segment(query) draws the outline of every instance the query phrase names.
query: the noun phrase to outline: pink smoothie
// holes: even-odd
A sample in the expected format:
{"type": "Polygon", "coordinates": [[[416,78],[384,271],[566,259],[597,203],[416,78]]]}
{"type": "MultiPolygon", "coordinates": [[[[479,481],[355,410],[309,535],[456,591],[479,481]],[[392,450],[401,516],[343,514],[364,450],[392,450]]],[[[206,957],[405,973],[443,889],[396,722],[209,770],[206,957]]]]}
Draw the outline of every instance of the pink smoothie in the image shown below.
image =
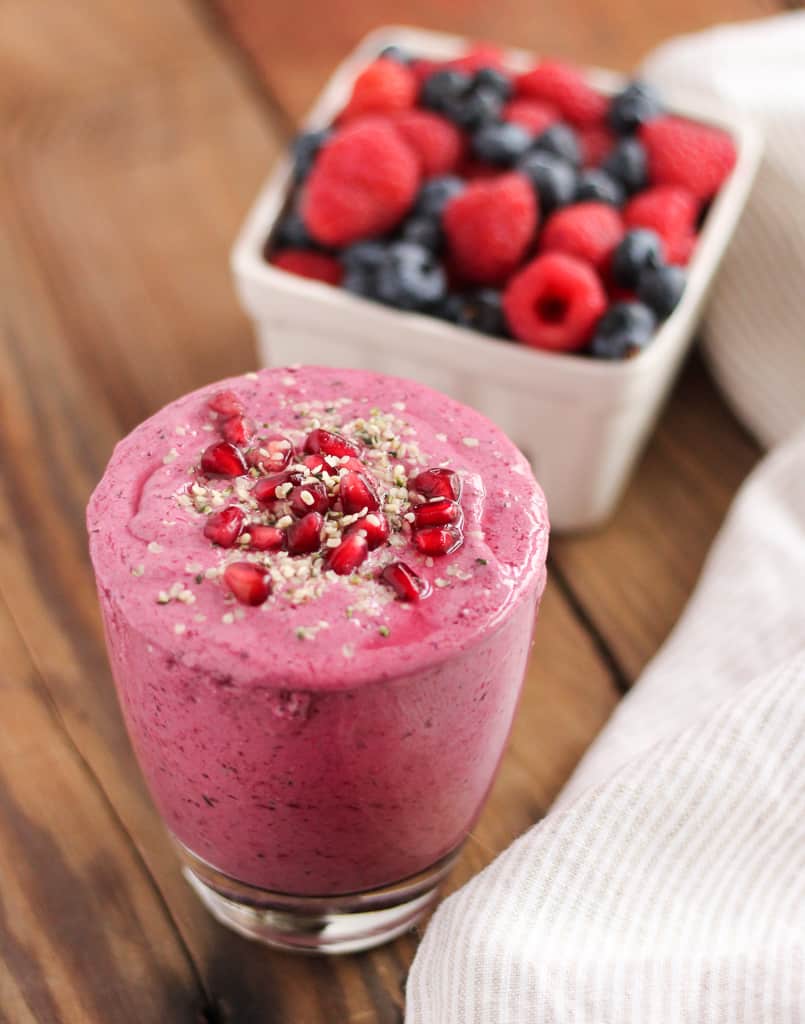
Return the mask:
{"type": "Polygon", "coordinates": [[[87,509],[90,543],[112,666],[130,734],[152,794],[172,833],[195,854],[234,879],[269,890],[297,895],[332,895],[373,889],[418,873],[458,847],[473,825],[494,775],[514,714],[545,576],[548,524],[544,499],[525,459],[501,431],[476,412],[414,382],[364,372],[304,367],[251,373],[189,394],[158,412],[119,443],[87,509]],[[307,436],[318,427],[337,432],[357,446],[391,532],[353,571],[340,576],[327,565],[351,523],[337,495],[349,466],[331,455],[317,474],[308,466],[302,490],[323,474],[330,504],[316,552],[254,551],[248,528],[270,525],[285,532],[297,518],[283,489],[275,502],[257,502],[253,490],[267,474],[257,452],[269,435],[289,440],[295,449],[289,466],[302,466],[307,436]],[[418,550],[415,478],[430,467],[451,469],[461,483],[461,545],[451,554],[430,556],[418,550]],[[203,451],[221,439],[225,417],[208,406],[223,390],[234,393],[257,436],[238,446],[255,468],[237,477],[208,475],[199,469],[203,451]],[[246,561],[258,567],[272,593],[258,605],[243,604],[227,584],[226,566],[246,561]],[[232,547],[221,547],[204,535],[210,518],[236,504],[247,524],[232,547]],[[431,587],[419,600],[404,600],[382,577],[383,568],[400,560],[431,587]]]}

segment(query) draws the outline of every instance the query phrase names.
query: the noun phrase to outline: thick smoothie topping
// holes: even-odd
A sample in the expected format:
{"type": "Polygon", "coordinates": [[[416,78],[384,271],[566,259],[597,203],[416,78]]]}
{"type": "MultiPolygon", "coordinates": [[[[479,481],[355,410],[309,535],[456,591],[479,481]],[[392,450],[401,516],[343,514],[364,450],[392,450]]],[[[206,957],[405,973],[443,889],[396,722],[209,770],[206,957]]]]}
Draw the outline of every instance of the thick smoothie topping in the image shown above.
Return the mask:
{"type": "Polygon", "coordinates": [[[415,383],[363,372],[302,368],[249,374],[183,397],[142,425],[119,445],[88,510],[92,550],[99,581],[111,603],[156,643],[183,652],[188,663],[228,666],[233,677],[271,678],[278,671],[292,685],[325,686],[414,668],[425,657],[437,661],[505,616],[520,588],[542,567],[548,537],[544,503],[525,460],[499,430],[476,413],[415,383]]]}

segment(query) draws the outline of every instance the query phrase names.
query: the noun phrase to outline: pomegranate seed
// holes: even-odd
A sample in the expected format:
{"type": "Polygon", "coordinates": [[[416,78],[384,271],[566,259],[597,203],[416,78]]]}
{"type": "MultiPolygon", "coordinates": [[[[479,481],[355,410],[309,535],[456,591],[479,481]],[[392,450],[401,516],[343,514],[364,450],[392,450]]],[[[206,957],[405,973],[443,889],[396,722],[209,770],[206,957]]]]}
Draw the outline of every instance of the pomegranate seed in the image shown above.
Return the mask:
{"type": "Polygon", "coordinates": [[[460,525],[464,519],[461,507],[458,503],[447,498],[436,498],[426,503],[417,505],[412,508],[412,512],[415,518],[415,527],[419,529],[434,526],[444,526],[452,524],[460,525]]]}
{"type": "Polygon", "coordinates": [[[293,488],[289,495],[291,510],[296,516],[303,516],[312,511],[323,513],[329,509],[329,496],[324,484],[318,481],[299,484],[293,488]]]}
{"type": "Polygon", "coordinates": [[[280,435],[274,435],[267,438],[260,438],[254,442],[254,447],[247,452],[246,457],[248,464],[267,473],[278,473],[285,469],[294,456],[294,449],[290,440],[280,435]]]}
{"type": "Polygon", "coordinates": [[[365,508],[371,511],[376,511],[380,506],[380,500],[374,485],[367,477],[360,473],[354,472],[348,472],[341,478],[339,492],[343,509],[346,514],[356,514],[365,508]]]}
{"type": "Polygon", "coordinates": [[[329,467],[322,456],[318,454],[312,454],[304,456],[303,463],[312,473],[317,473],[325,470],[329,471],[329,467]]]}
{"type": "Polygon", "coordinates": [[[207,404],[210,409],[226,417],[242,414],[243,410],[242,402],[235,392],[228,390],[223,390],[214,394],[207,404]]]}
{"type": "Polygon", "coordinates": [[[408,602],[415,602],[426,597],[430,594],[430,584],[403,562],[394,562],[385,567],[381,575],[382,580],[394,591],[400,600],[408,602]]]}
{"type": "Polygon", "coordinates": [[[241,415],[235,415],[224,420],[221,426],[221,432],[224,439],[234,445],[245,445],[248,441],[251,434],[251,427],[247,420],[241,415]]]}
{"type": "Polygon", "coordinates": [[[341,435],[321,428],[317,428],[310,432],[305,442],[305,451],[310,454],[316,454],[321,453],[326,455],[345,456],[360,456],[360,450],[356,445],[341,435]]]}
{"type": "Polygon", "coordinates": [[[283,531],[275,527],[260,525],[252,525],[248,527],[248,533],[250,537],[249,543],[249,547],[255,550],[262,551],[271,551],[280,549],[285,544],[285,535],[283,531]]]}
{"type": "Polygon", "coordinates": [[[258,481],[252,492],[253,497],[260,503],[267,505],[281,499],[276,492],[278,487],[284,484],[298,485],[303,477],[297,472],[285,471],[264,478],[258,481]]]}
{"type": "Polygon", "coordinates": [[[450,554],[463,544],[463,535],[460,529],[454,526],[445,526],[441,527],[433,526],[417,531],[414,535],[414,543],[421,553],[431,556],[438,556],[450,554]]]}
{"type": "Polygon", "coordinates": [[[242,561],[230,564],[225,570],[223,578],[225,583],[240,603],[253,606],[262,605],[271,593],[271,580],[265,569],[251,562],[242,561]]]}
{"type": "Polygon", "coordinates": [[[312,553],[320,547],[324,520],[321,514],[317,512],[311,512],[289,526],[287,532],[287,550],[292,555],[298,555],[312,553]]]}
{"type": "Polygon", "coordinates": [[[245,513],[236,506],[230,506],[209,516],[204,524],[204,536],[217,545],[228,549],[233,546],[242,532],[245,521],[245,513]]]}
{"type": "Polygon", "coordinates": [[[219,441],[209,446],[201,456],[201,469],[207,475],[234,477],[244,474],[247,468],[241,452],[234,445],[227,441],[219,441]]]}
{"type": "Polygon", "coordinates": [[[362,533],[358,532],[345,537],[337,548],[330,549],[327,559],[327,568],[339,575],[349,575],[359,567],[367,557],[369,549],[366,537],[362,533]]]}
{"type": "Polygon", "coordinates": [[[379,512],[374,512],[348,527],[344,535],[362,532],[366,537],[369,549],[374,550],[386,542],[390,532],[389,524],[386,516],[379,512]]]}
{"type": "Polygon", "coordinates": [[[442,497],[458,501],[461,494],[461,480],[455,472],[446,468],[431,468],[420,473],[413,481],[413,489],[429,499],[438,497],[442,497]]]}

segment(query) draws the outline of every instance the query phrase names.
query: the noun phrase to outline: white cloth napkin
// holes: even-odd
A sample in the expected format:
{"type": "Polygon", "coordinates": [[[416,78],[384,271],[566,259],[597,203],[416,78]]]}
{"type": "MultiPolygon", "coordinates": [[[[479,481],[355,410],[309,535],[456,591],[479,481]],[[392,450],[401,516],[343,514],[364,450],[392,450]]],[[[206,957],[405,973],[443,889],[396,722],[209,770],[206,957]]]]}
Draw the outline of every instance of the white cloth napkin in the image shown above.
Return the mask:
{"type": "Polygon", "coordinates": [[[673,40],[657,49],[644,64],[643,73],[661,89],[679,89],[711,97],[752,114],[766,134],[766,149],[750,200],[717,279],[705,321],[705,349],[715,375],[739,416],[764,445],[770,446],[791,435],[805,418],[805,117],[805,12],[801,11],[749,23],[719,27],[702,33],[673,40]]]}
{"type": "Polygon", "coordinates": [[[757,112],[767,131],[767,152],[750,204],[718,281],[707,317],[707,349],[714,371],[738,413],[764,444],[791,439],[765,459],[742,489],[708,559],[702,579],[677,628],[582,761],[548,816],[440,907],[428,927],[409,976],[405,1024],[805,1024],[805,429],[805,327],[805,14],[794,14],[747,25],[722,28],[666,44],[645,65],[653,81],[707,91],[757,112]]]}

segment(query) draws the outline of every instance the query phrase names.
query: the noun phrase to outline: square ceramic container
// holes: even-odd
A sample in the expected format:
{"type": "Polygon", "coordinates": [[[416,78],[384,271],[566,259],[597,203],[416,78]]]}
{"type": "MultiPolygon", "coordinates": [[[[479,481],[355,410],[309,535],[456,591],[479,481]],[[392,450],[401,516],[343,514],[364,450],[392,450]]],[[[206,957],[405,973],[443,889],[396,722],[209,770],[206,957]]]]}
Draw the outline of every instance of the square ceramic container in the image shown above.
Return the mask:
{"type": "MultiPolygon", "coordinates": [[[[269,265],[263,256],[266,242],[285,209],[291,184],[291,162],[282,158],[258,197],[233,248],[231,261],[240,302],[254,322],[262,365],[312,364],[361,368],[416,379],[476,408],[500,425],[529,458],[548,498],[553,528],[561,530],[586,529],[602,523],[611,512],[651,430],[693,338],[709,288],[745,204],[761,152],[761,137],[751,121],[733,112],[703,104],[699,99],[665,93],[669,110],[719,127],[731,134],[737,149],[737,165],[711,207],[688,270],[688,282],[681,302],[647,349],[633,359],[617,363],[545,352],[455,326],[426,315],[394,310],[331,286],[286,273],[269,265]]],[[[308,129],[326,126],[347,101],[355,75],[385,46],[394,43],[425,57],[447,59],[466,49],[467,39],[406,28],[391,27],[371,33],[337,69],[306,119],[308,129]]],[[[605,94],[622,87],[622,76],[593,68],[588,79],[605,94]]],[[[534,65],[535,57],[520,51],[508,51],[507,62],[514,71],[534,65]]]]}

